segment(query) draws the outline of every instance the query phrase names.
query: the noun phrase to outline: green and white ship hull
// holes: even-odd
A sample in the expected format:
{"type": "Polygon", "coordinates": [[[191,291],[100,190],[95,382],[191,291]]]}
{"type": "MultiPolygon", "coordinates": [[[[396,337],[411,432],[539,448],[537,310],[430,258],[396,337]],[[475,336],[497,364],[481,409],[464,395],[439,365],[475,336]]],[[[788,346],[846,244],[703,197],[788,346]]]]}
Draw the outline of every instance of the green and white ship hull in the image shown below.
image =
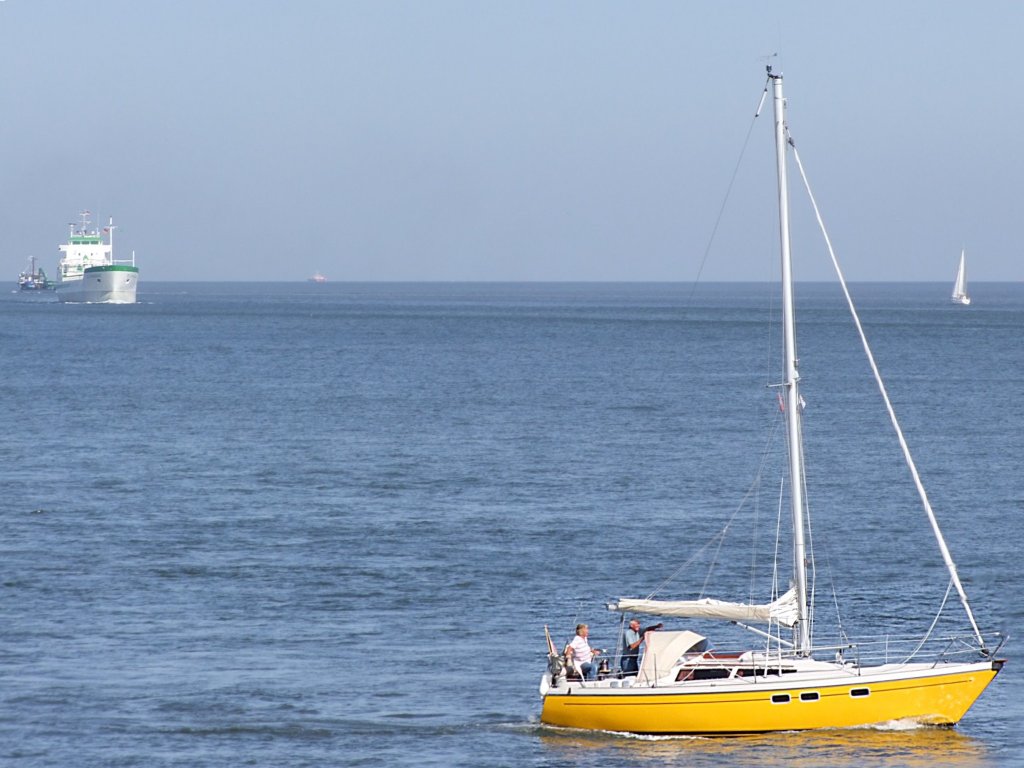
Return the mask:
{"type": "Polygon", "coordinates": [[[137,267],[126,265],[108,265],[85,268],[79,280],[72,279],[60,283],[57,287],[57,296],[61,302],[99,303],[135,303],[139,271],[137,267]]]}
{"type": "Polygon", "coordinates": [[[119,262],[114,260],[112,243],[114,226],[111,219],[109,225],[101,232],[92,228],[88,211],[81,213],[82,222],[77,226],[73,225],[67,243],[59,246],[62,256],[58,263],[56,293],[60,302],[135,304],[139,272],[135,265],[133,252],[131,262],[119,262]],[[103,241],[103,234],[107,234],[107,242],[103,241]]]}

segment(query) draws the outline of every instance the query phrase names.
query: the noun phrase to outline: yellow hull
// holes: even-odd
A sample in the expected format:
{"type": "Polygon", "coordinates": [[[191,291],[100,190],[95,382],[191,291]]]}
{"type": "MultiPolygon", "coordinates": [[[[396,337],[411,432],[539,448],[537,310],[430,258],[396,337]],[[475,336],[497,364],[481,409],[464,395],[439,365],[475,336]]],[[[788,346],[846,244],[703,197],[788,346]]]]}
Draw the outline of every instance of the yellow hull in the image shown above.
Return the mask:
{"type": "Polygon", "coordinates": [[[1002,663],[957,665],[957,671],[917,674],[908,678],[872,680],[871,676],[805,683],[789,687],[752,683],[721,686],[721,691],[679,692],[680,686],[633,689],[586,689],[578,687],[551,690],[545,695],[541,719],[546,724],[585,729],[652,734],[724,734],[853,727],[906,719],[934,725],[952,725],[957,723],[996,675],[1002,663]]]}

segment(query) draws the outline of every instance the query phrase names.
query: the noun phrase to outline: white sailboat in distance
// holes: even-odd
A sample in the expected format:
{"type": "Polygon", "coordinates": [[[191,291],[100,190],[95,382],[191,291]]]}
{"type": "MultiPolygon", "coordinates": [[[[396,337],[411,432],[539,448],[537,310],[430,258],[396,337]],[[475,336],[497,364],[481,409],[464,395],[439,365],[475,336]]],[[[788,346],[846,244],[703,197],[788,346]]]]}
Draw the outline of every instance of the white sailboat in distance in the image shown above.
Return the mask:
{"type": "Polygon", "coordinates": [[[955,279],[951,298],[952,302],[964,305],[970,305],[971,299],[967,292],[966,281],[965,250],[962,250],[955,279]]]}

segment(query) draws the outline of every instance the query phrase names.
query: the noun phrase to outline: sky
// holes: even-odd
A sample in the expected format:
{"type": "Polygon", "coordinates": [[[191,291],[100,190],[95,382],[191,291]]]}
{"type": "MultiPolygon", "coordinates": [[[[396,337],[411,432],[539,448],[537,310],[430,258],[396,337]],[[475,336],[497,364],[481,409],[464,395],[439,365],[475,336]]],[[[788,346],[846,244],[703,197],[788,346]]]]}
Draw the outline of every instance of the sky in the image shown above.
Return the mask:
{"type": "MultiPolygon", "coordinates": [[[[790,129],[848,280],[951,282],[961,249],[965,249],[971,281],[1022,281],[1021,220],[1024,2],[869,0],[854,3],[749,1],[349,0],[8,0],[0,3],[0,175],[3,190],[1,264],[12,283],[31,255],[49,270],[80,211],[117,223],[116,258],[135,256],[144,281],[301,281],[318,271],[335,281],[669,281],[772,280],[778,274],[771,102],[755,121],[768,63],[785,76],[790,129]]],[[[792,177],[793,235],[797,280],[830,280],[831,268],[796,176],[792,177]]]]}

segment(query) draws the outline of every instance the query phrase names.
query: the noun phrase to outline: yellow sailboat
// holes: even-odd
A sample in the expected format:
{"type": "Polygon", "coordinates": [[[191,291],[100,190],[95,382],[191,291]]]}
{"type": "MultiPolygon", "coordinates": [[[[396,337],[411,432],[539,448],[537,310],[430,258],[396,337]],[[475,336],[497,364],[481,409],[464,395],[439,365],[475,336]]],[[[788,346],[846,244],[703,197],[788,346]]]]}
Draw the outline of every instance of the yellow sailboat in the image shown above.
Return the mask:
{"type": "Polygon", "coordinates": [[[938,638],[931,632],[902,649],[891,639],[816,647],[812,642],[807,548],[804,533],[807,514],[801,422],[802,403],[797,366],[794,295],[790,248],[787,155],[789,151],[804,174],[786,123],[782,76],[768,67],[768,80],[758,113],[771,91],[774,112],[782,271],[783,379],[778,387],[786,424],[793,565],[791,588],[766,604],[745,604],[710,599],[686,600],[620,599],[607,607],[624,615],[653,615],[698,621],[721,620],[753,631],[760,639],[757,647],[730,653],[712,651],[705,637],[688,629],[647,632],[639,668],[625,672],[608,667],[591,679],[584,679],[572,657],[562,655],[548,636],[548,667],[541,678],[542,722],[555,726],[648,734],[725,734],[854,727],[900,721],[942,726],[956,725],[1005,663],[997,657],[1004,638],[996,632],[985,636],[980,630],[903,436],[833,252],[833,261],[863,345],[949,575],[949,595],[955,589],[970,625],[970,635],[938,638]]]}

